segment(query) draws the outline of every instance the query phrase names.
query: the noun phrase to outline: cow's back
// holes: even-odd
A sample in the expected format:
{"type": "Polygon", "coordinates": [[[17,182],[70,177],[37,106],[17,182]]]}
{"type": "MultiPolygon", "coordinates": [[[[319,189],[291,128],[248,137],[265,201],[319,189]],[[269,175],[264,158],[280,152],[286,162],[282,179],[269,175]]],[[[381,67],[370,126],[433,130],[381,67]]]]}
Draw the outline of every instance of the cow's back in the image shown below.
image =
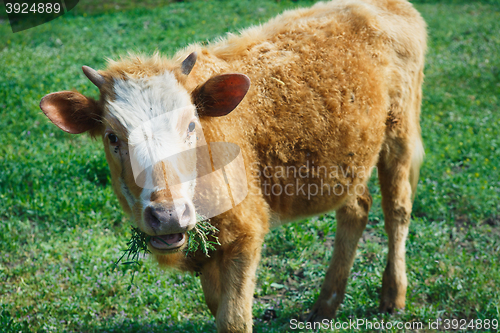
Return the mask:
{"type": "Polygon", "coordinates": [[[250,28],[211,47],[200,58],[202,67],[204,58],[209,59],[205,76],[211,75],[208,67],[221,68],[225,72],[239,72],[249,76],[252,83],[251,89],[240,106],[228,116],[210,120],[212,140],[228,140],[240,144],[246,151],[248,166],[259,179],[264,195],[272,210],[286,221],[335,209],[355,190],[356,185],[365,183],[376,163],[385,138],[387,120],[394,120],[395,112],[403,112],[403,106],[413,80],[417,84],[425,50],[425,26],[420,16],[409,3],[402,1],[334,1],[317,4],[311,8],[286,12],[260,27],[250,28]]]}

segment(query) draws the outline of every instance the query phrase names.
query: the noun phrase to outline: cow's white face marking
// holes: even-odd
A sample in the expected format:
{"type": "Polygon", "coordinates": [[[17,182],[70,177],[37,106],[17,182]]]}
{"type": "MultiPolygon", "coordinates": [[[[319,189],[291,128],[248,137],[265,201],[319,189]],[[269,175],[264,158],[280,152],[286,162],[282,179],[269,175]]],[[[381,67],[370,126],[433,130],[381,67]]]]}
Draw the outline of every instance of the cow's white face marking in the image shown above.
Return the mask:
{"type": "MultiPolygon", "coordinates": [[[[126,165],[121,168],[122,172],[119,176],[122,194],[126,199],[132,211],[138,203],[142,210],[152,205],[154,194],[168,189],[170,201],[174,203],[181,202],[193,206],[192,202],[196,183],[196,147],[199,142],[206,145],[200,123],[190,96],[187,92],[177,81],[173,73],[167,71],[163,74],[153,77],[126,80],[118,79],[114,80],[114,100],[107,102],[106,106],[110,118],[120,124],[127,136],[125,147],[120,146],[119,157],[119,162],[126,165]],[[142,189],[139,195],[133,195],[129,189],[134,184],[129,184],[132,180],[142,189]]],[[[135,217],[142,214],[133,213],[135,217]]],[[[112,154],[114,148],[110,147],[112,154]]]]}
{"type": "MultiPolygon", "coordinates": [[[[105,102],[107,128],[104,136],[108,151],[107,155],[116,190],[123,205],[130,210],[136,226],[156,240],[161,239],[168,241],[167,248],[155,241],[154,249],[176,249],[185,241],[184,234],[195,226],[197,215],[210,218],[229,210],[238,204],[246,197],[248,190],[242,152],[237,144],[226,142],[211,142],[207,145],[195,107],[189,94],[177,81],[173,73],[167,72],[158,76],[135,79],[115,79],[113,83],[113,98],[105,102]]],[[[212,95],[224,100],[224,89],[228,89],[228,100],[232,103],[231,94],[239,84],[243,85],[242,91],[246,92],[245,80],[241,81],[241,77],[228,74],[211,79],[203,84],[202,92],[195,90],[198,98],[208,91],[212,95]]],[[[204,116],[222,116],[221,109],[225,112],[231,112],[224,103],[203,105],[203,98],[201,104],[212,113],[204,116]]]]}
{"type": "MultiPolygon", "coordinates": [[[[191,98],[185,89],[179,85],[173,73],[166,71],[164,74],[153,77],[126,80],[118,79],[114,80],[114,86],[115,100],[108,102],[108,109],[111,115],[115,117],[120,123],[130,131],[139,125],[149,121],[156,117],[161,116],[170,111],[177,110],[185,107],[192,106],[191,98]]],[[[172,118],[172,125],[176,125],[172,118]]]]}

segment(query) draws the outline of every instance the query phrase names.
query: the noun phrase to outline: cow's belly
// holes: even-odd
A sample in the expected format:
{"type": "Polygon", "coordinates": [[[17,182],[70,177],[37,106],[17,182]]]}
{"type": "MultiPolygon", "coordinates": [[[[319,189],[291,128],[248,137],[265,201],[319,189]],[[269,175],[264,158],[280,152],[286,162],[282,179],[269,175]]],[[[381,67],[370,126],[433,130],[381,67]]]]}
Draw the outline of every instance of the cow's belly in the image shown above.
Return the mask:
{"type": "Polygon", "coordinates": [[[317,204],[309,204],[308,207],[304,207],[303,202],[297,202],[296,207],[300,207],[302,209],[290,210],[284,210],[276,211],[272,210],[270,215],[269,222],[271,228],[275,228],[285,224],[302,220],[326,213],[333,211],[342,206],[343,202],[345,201],[346,197],[342,198],[334,198],[336,199],[325,200],[324,204],[321,203],[317,204]]]}
{"type": "Polygon", "coordinates": [[[359,166],[363,163],[353,163],[353,165],[341,167],[335,164],[323,164],[317,168],[318,164],[306,163],[296,166],[289,165],[282,168],[278,166],[268,167],[260,170],[260,185],[255,187],[266,200],[271,209],[270,226],[275,227],[287,223],[336,210],[342,206],[348,197],[362,195],[367,189],[365,185],[370,176],[375,159],[363,166],[359,166]]]}

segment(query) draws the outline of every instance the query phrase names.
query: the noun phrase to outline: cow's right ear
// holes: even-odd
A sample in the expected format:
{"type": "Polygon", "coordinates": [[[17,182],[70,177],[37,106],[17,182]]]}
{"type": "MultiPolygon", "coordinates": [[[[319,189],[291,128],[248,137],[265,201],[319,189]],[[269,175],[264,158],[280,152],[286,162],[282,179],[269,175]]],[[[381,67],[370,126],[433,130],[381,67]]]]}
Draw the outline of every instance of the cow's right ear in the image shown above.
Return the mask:
{"type": "Polygon", "coordinates": [[[96,101],[77,92],[69,91],[63,91],[49,94],[43,97],[40,103],[40,108],[51,121],[62,130],[72,134],[77,134],[90,131],[100,124],[101,113],[98,105],[96,101]]]}
{"type": "Polygon", "coordinates": [[[223,74],[211,78],[203,84],[199,86],[193,91],[192,96],[193,101],[198,111],[198,115],[203,116],[216,117],[225,116],[235,109],[245,96],[250,86],[250,80],[246,75],[240,74],[223,74]]]}

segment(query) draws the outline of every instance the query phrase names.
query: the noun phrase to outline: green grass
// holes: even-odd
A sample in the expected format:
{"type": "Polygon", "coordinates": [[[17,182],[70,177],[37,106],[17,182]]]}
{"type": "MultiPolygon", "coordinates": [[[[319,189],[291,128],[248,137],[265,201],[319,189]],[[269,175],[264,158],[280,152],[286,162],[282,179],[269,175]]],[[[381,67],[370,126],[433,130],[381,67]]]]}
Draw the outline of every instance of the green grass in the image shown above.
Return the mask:
{"type": "MultiPolygon", "coordinates": [[[[173,271],[162,271],[147,259],[134,280],[135,287],[127,291],[130,281],[124,267],[111,272],[111,264],[118,259],[130,236],[130,227],[111,189],[107,166],[100,144],[84,136],[72,136],[59,130],[44,117],[37,106],[42,96],[50,92],[75,89],[95,97],[97,90],[81,73],[82,64],[103,69],[105,57],[114,58],[131,50],[151,54],[155,49],[170,55],[190,42],[207,40],[267,19],[287,8],[310,5],[314,1],[196,1],[142,9],[131,5],[118,12],[81,10],[30,30],[13,34],[6,22],[0,23],[0,277],[0,331],[79,332],[215,332],[214,321],[205,304],[198,277],[173,271]]],[[[379,293],[387,248],[376,178],[370,185],[374,200],[369,224],[360,245],[345,299],[336,320],[360,319],[427,322],[438,318],[499,319],[500,315],[500,206],[500,7],[492,1],[486,3],[459,1],[431,2],[415,5],[429,24],[429,40],[422,117],[422,129],[426,152],[407,248],[409,286],[406,309],[391,316],[377,313],[379,293]]],[[[288,330],[290,318],[297,318],[311,307],[318,294],[332,249],[335,230],[335,215],[326,215],[304,223],[287,225],[271,232],[267,237],[259,270],[254,307],[255,332],[280,332],[288,330]],[[268,316],[272,308],[278,317],[268,316]]]]}

